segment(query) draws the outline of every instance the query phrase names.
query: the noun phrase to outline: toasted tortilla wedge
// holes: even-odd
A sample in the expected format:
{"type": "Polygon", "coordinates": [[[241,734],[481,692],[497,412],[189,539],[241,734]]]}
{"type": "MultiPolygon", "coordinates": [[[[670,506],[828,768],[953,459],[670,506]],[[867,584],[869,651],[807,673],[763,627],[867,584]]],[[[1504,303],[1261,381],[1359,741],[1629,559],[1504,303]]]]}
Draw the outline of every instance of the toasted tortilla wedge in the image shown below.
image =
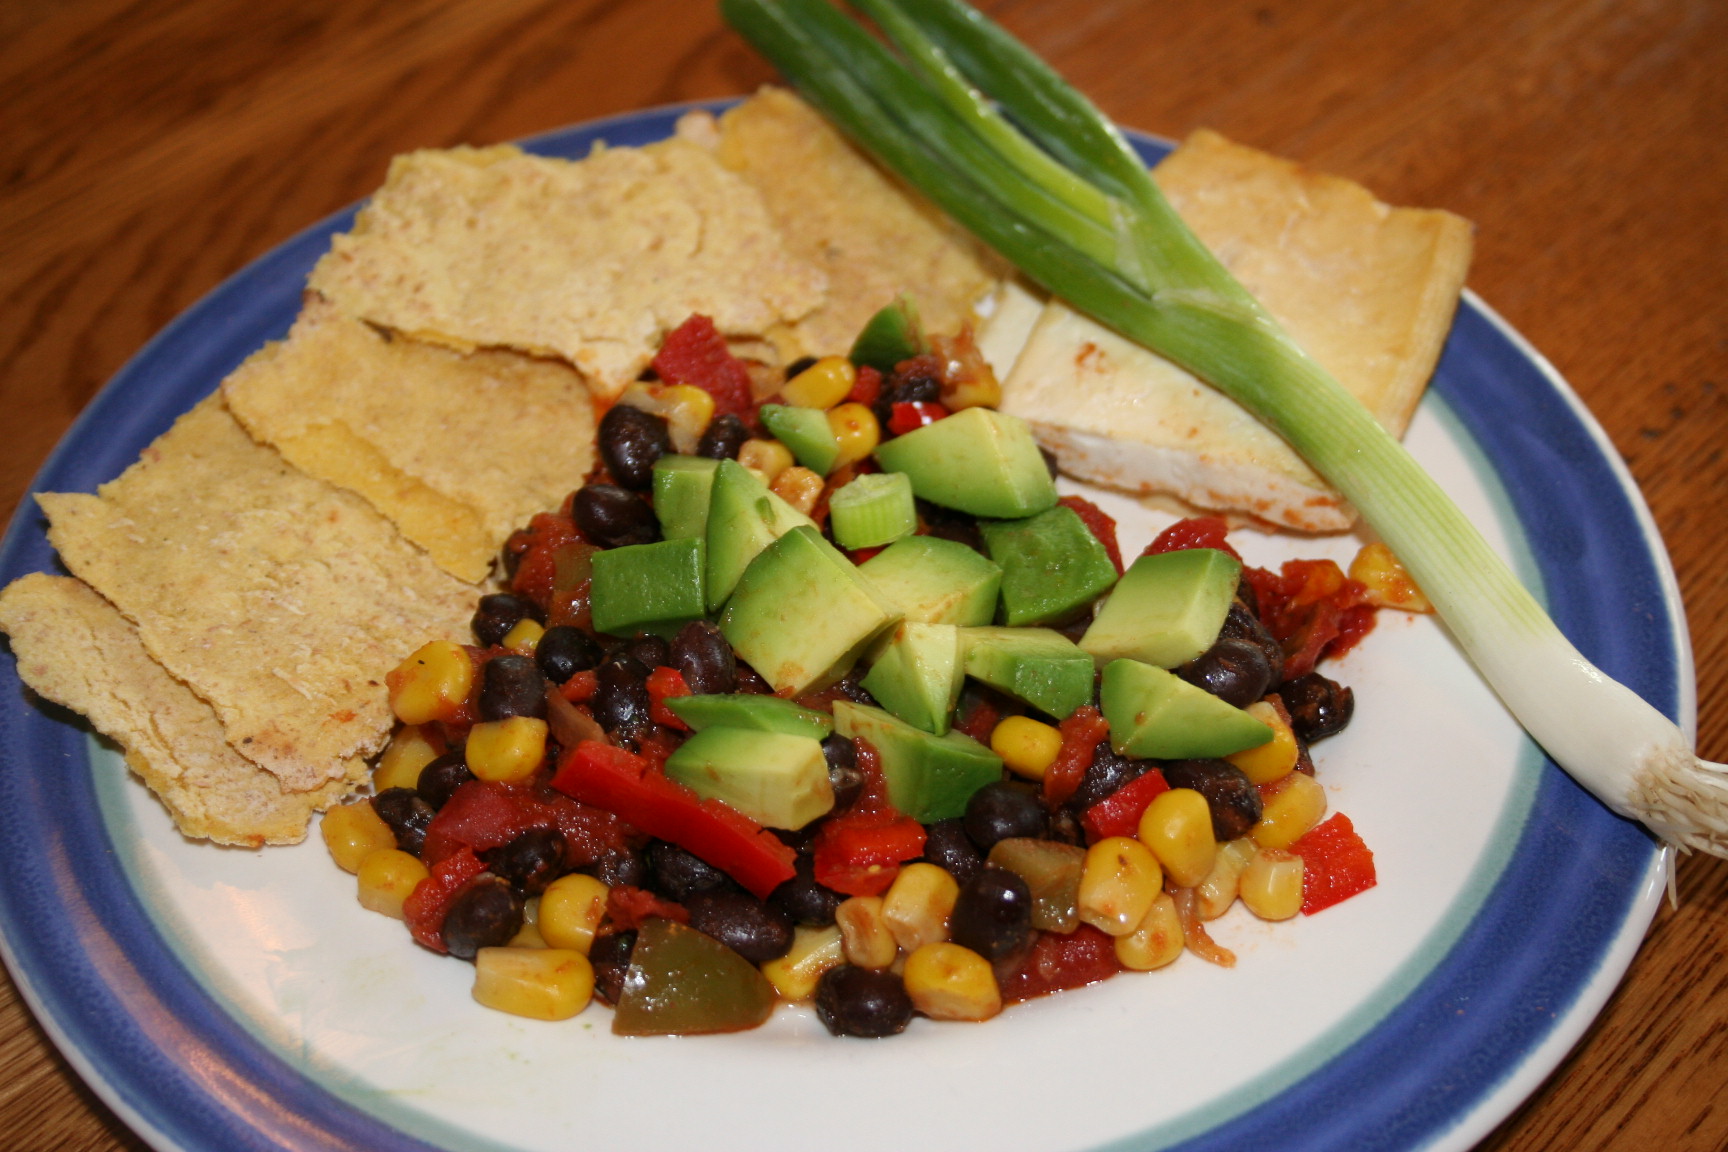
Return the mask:
{"type": "Polygon", "coordinates": [[[362,778],[332,780],[311,791],[285,793],[277,777],[238,754],[228,743],[212,708],[149,656],[133,627],[115,608],[76,579],[34,573],[15,581],[0,593],[0,628],[8,632],[21,679],[41,696],[87,717],[97,730],[120,745],[128,765],[163,802],[180,831],[187,836],[243,847],[293,843],[303,840],[311,815],[342,799],[362,778]]]}
{"type": "Polygon", "coordinates": [[[308,284],[346,314],[463,351],[494,346],[563,358],[580,370],[602,400],[614,398],[647,365],[664,334],[693,313],[707,314],[727,337],[760,337],[776,325],[796,321],[821,303],[827,280],[820,269],[788,251],[755,190],[702,148],[676,137],[644,148],[604,148],[577,163],[534,156],[509,146],[414,152],[393,161],[386,183],[315,268],[308,284]]]}
{"type": "MultiPolygon", "coordinates": [[[[1402,435],[1440,355],[1472,250],[1469,223],[1445,211],[1387,207],[1351,181],[1316,173],[1202,130],[1156,168],[1155,179],[1187,223],[1298,341],[1395,434],[1402,435]]],[[[1202,508],[1240,512],[1279,527],[1318,532],[1346,530],[1355,512],[1274,435],[1234,403],[1188,373],[1054,301],[1037,319],[1004,382],[1004,409],[1028,419],[1068,472],[1080,478],[1140,494],[1168,493],[1202,508]]],[[[993,348],[1013,345],[996,331],[986,337],[993,348]]]]}
{"type": "Polygon", "coordinates": [[[576,488],[592,463],[595,426],[592,401],[578,374],[564,363],[503,351],[458,352],[375,329],[341,314],[327,302],[312,297],[285,342],[269,345],[232,373],[222,386],[229,408],[254,437],[277,448],[293,466],[363,496],[450,574],[475,584],[485,579],[508,533],[576,488]]]}
{"type": "Polygon", "coordinates": [[[288,791],[313,791],[333,780],[355,780],[364,768],[358,762],[381,747],[391,722],[383,674],[432,637],[465,638],[474,589],[441,571],[360,498],[293,469],[274,450],[254,443],[217,397],[204,400],[145,451],[138,462],[95,495],[42,493],[36,497],[50,520],[49,538],[68,567],[133,622],[148,653],[213,707],[233,748],[275,775],[288,791]]]}

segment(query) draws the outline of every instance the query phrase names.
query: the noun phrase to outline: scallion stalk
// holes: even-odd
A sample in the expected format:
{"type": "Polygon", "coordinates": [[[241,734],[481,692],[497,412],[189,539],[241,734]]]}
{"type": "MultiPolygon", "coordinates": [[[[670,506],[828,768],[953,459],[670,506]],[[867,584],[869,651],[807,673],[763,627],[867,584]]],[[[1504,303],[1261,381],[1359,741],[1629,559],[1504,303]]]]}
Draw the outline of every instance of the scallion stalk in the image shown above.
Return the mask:
{"type": "Polygon", "coordinates": [[[1403,562],[1469,657],[1515,717],[1552,759],[1617,813],[1642,822],[1666,843],[1728,856],[1728,767],[1699,760],[1679,726],[1582,657],[1443,490],[1358,401],[1298,346],[1183,224],[1114,126],[1034,54],[960,0],[856,0],[901,54],[896,54],[824,0],[720,0],[725,17],[843,132],[1057,297],[1210,383],[1272,428],[1349,501],[1403,562]]]}

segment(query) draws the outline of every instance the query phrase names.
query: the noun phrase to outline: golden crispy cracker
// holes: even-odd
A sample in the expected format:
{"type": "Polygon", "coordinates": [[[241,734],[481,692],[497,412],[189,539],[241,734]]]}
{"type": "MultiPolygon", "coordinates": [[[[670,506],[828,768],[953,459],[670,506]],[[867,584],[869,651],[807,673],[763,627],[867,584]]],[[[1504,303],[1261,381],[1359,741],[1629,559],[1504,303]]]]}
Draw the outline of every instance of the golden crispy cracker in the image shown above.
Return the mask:
{"type": "Polygon", "coordinates": [[[248,848],[303,840],[311,815],[340,800],[364,778],[333,780],[312,791],[285,793],[276,777],[238,754],[226,741],[221,723],[208,705],[147,654],[135,630],[115,608],[76,579],[32,573],[0,591],[0,628],[9,633],[20,676],[37,694],[86,716],[97,730],[120,745],[128,765],[164,803],[179,830],[187,836],[248,848]]]}
{"type": "Polygon", "coordinates": [[[578,374],[563,363],[502,351],[459,352],[373,329],[313,297],[285,341],[257,352],[223,383],[229,409],[254,436],[278,449],[297,468],[362,495],[453,576],[475,583],[483,581],[508,533],[576,487],[592,464],[595,426],[591,399],[578,374]]]}
{"type": "Polygon", "coordinates": [[[357,761],[380,748],[391,722],[383,678],[407,654],[432,637],[464,638],[474,589],[444,573],[361,499],[291,468],[276,452],[253,442],[217,397],[202,402],[144,452],[140,460],[96,495],[43,493],[36,497],[50,520],[49,538],[68,567],[133,621],[148,652],[212,706],[236,750],[270,771],[291,791],[307,791],[356,775],[357,761]]]}
{"type": "Polygon", "coordinates": [[[969,319],[973,306],[1005,272],[1007,265],[922,197],[886,175],[847,142],[815,111],[784,89],[768,88],[721,116],[716,155],[758,189],[792,251],[827,271],[830,291],[822,306],[796,323],[778,327],[774,333],[783,359],[845,352],[870,316],[903,292],[915,299],[926,329],[939,333],[954,333],[969,319]]]}
{"type": "Polygon", "coordinates": [[[696,145],[674,138],[642,149],[601,149],[579,163],[533,156],[511,147],[414,152],[393,161],[386,184],[315,268],[309,286],[352,316],[464,350],[491,345],[564,358],[581,370],[601,397],[612,399],[646,366],[664,334],[693,313],[707,314],[727,336],[760,336],[775,324],[797,320],[819,304],[826,286],[821,270],[788,252],[755,190],[696,145]]]}

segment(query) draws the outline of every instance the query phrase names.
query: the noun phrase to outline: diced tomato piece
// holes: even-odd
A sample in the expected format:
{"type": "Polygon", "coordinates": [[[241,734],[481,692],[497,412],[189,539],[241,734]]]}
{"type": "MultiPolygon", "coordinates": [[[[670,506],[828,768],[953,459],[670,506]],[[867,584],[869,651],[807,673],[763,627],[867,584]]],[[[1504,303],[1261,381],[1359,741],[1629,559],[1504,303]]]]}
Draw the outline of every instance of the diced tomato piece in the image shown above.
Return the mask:
{"type": "Polygon", "coordinates": [[[691,690],[679,670],[666,666],[660,666],[652,671],[645,682],[650,700],[650,715],[654,722],[681,731],[690,731],[689,726],[667,707],[665,702],[668,698],[691,695],[691,690]]]}
{"type": "Polygon", "coordinates": [[[565,837],[567,867],[581,867],[628,848],[632,830],[612,813],[577,801],[537,784],[507,784],[475,780],[459,786],[428,825],[420,856],[429,866],[467,848],[479,854],[504,845],[525,832],[537,829],[558,829],[565,837]]]}
{"type": "Polygon", "coordinates": [[[577,672],[558,689],[564,698],[573,703],[585,703],[593,699],[597,692],[597,672],[591,669],[577,672]]]}
{"type": "Polygon", "coordinates": [[[954,726],[956,730],[981,742],[988,744],[990,736],[1001,719],[1001,712],[989,698],[985,697],[978,700],[954,726]]]}
{"type": "Polygon", "coordinates": [[[855,372],[855,382],[845,401],[859,403],[869,406],[874,405],[880,395],[882,384],[882,376],[879,370],[869,365],[857,365],[855,372]]]}
{"type": "Polygon", "coordinates": [[[626,885],[614,885],[608,890],[605,916],[612,930],[621,931],[635,930],[649,918],[658,917],[688,924],[689,912],[684,906],[665,900],[646,890],[626,885]]]}
{"type": "Polygon", "coordinates": [[[561,555],[572,552],[571,545],[587,545],[573,521],[567,516],[555,513],[539,513],[532,518],[527,528],[516,532],[506,544],[506,550],[519,558],[511,582],[511,591],[533,601],[544,610],[550,606],[556,586],[561,555]]]}
{"type": "Polygon", "coordinates": [[[1068,507],[1075,512],[1086,526],[1104,547],[1117,573],[1121,574],[1125,570],[1118,542],[1116,521],[1091,501],[1079,496],[1067,496],[1059,499],[1059,504],[1068,507]]]}
{"type": "Polygon", "coordinates": [[[932,401],[916,401],[912,402],[896,402],[891,407],[889,429],[896,435],[902,435],[938,421],[949,415],[949,410],[942,404],[932,401]]]}
{"type": "Polygon", "coordinates": [[[448,953],[442,938],[442,925],[450,905],[462,889],[475,877],[485,871],[486,866],[469,848],[462,849],[430,866],[428,877],[420,881],[405,900],[403,907],[404,919],[413,938],[422,945],[440,954],[448,953]]]}
{"type": "Polygon", "coordinates": [[[999,983],[1003,1001],[1016,1002],[1105,980],[1121,970],[1112,938],[1091,925],[1083,924],[1070,934],[1041,933],[1022,962],[999,983]]]}
{"type": "Polygon", "coordinates": [[[856,565],[861,565],[881,552],[885,546],[877,546],[858,549],[849,553],[849,559],[856,565]]]}
{"type": "Polygon", "coordinates": [[[714,398],[716,415],[726,414],[747,415],[754,406],[748,369],[731,352],[710,317],[695,313],[667,335],[652,364],[663,383],[693,385],[709,393],[714,398]]]}
{"type": "Polygon", "coordinates": [[[1302,913],[1310,915],[1376,886],[1377,878],[1373,854],[1358,834],[1347,816],[1338,812],[1307,833],[1291,846],[1290,851],[1304,860],[1302,913]]]}
{"type": "Polygon", "coordinates": [[[1143,551],[1142,555],[1155,555],[1170,551],[1200,548],[1211,548],[1226,552],[1239,560],[1240,556],[1227,541],[1228,524],[1222,517],[1190,517],[1176,522],[1168,527],[1143,551]]]}
{"type": "Polygon", "coordinates": [[[1147,807],[1156,796],[1170,789],[1160,769],[1153,768],[1122,786],[1105,798],[1087,809],[1081,816],[1081,822],[1090,844],[1113,836],[1134,837],[1138,831],[1139,822],[1147,807]]]}
{"type": "Polygon", "coordinates": [[[1337,564],[1329,560],[1293,560],[1285,562],[1277,574],[1262,568],[1246,568],[1244,575],[1256,592],[1260,617],[1285,651],[1284,678],[1292,679],[1313,670],[1319,659],[1344,652],[1371,629],[1375,610],[1367,602],[1367,587],[1347,577],[1337,564]]]}
{"type": "Polygon", "coordinates": [[[898,874],[900,863],[922,856],[928,834],[919,822],[888,807],[863,811],[851,811],[829,818],[821,827],[813,846],[814,877],[819,883],[849,896],[874,896],[886,891],[898,874]]]}
{"type": "Polygon", "coordinates": [[[1054,808],[1066,802],[1078,788],[1094,759],[1097,745],[1109,735],[1109,728],[1100,711],[1093,705],[1083,705],[1058,725],[1062,743],[1055,760],[1046,771],[1042,781],[1043,797],[1047,805],[1054,808]]]}

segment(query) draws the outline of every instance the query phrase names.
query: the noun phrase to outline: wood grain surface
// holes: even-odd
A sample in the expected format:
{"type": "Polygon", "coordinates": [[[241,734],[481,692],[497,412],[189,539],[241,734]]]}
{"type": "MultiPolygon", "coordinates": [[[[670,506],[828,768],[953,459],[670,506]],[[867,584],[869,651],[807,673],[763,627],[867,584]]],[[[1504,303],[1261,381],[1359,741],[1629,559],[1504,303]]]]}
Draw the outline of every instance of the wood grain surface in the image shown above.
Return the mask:
{"type": "MultiPolygon", "coordinates": [[[[1670,549],[1689,613],[1698,669],[1700,752],[1728,760],[1728,395],[1728,197],[1728,5],[1711,0],[1001,0],[984,4],[1125,124],[1178,138],[1197,125],[1359,180],[1390,202],[1448,207],[1479,226],[1471,286],[1551,359],[1600,420],[1641,486],[1670,549]]],[[[0,6],[0,410],[6,414],[0,505],[9,514],[74,416],[151,334],[249,260],[379,184],[391,155],[417,147],[494,142],[649,104],[748,92],[772,75],[704,0],[8,0],[0,6]]],[[[1574,1054],[1481,1148],[1502,1152],[1569,1149],[1682,1152],[1728,1148],[1728,863],[1695,857],[1679,865],[1680,907],[1662,911],[1620,990],[1574,1054]]],[[[23,1150],[143,1148],[68,1069],[11,989],[0,981],[0,1147],[23,1150]]]]}

